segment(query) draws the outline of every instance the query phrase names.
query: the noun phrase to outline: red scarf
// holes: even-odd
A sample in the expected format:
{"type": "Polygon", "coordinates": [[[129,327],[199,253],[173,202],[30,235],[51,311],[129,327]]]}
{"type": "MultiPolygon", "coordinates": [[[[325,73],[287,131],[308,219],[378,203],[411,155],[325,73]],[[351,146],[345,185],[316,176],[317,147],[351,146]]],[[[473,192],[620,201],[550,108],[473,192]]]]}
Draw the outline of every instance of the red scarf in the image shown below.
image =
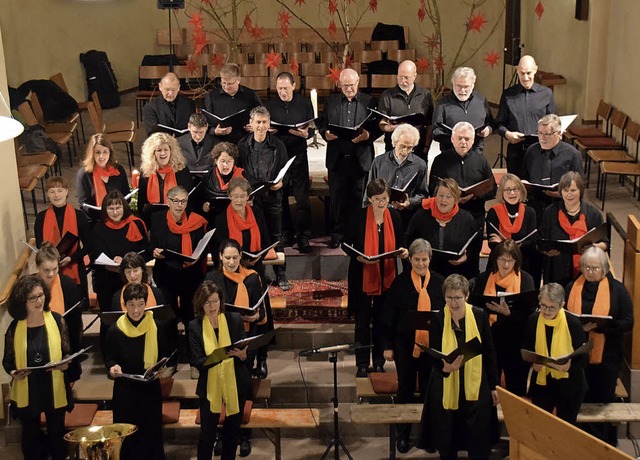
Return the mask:
{"type": "Polygon", "coordinates": [[[251,238],[250,251],[256,252],[261,250],[261,240],[259,228],[253,212],[250,206],[246,205],[246,218],[244,221],[241,217],[230,204],[226,211],[227,222],[229,238],[238,241],[243,248],[243,243],[242,232],[249,229],[251,238]]]}
{"type": "Polygon", "coordinates": [[[106,177],[119,176],[121,172],[116,168],[110,165],[105,168],[95,165],[93,171],[92,176],[95,195],[96,206],[100,207],[102,204],[102,202],[107,193],[105,182],[102,179],[102,177],[106,177]]]}
{"type": "MultiPolygon", "coordinates": [[[[222,191],[226,191],[228,188],[228,183],[229,182],[225,183],[220,173],[218,168],[216,167],[215,169],[215,173],[218,181],[219,189],[222,191]]],[[[238,177],[242,177],[244,170],[245,169],[234,166],[232,170],[232,174],[230,180],[233,178],[238,177]]]]}
{"type": "Polygon", "coordinates": [[[432,216],[438,220],[447,222],[451,220],[459,211],[459,207],[457,203],[456,203],[451,211],[447,213],[442,213],[438,208],[436,202],[436,198],[432,197],[433,198],[426,198],[422,200],[422,205],[423,209],[431,211],[432,216]]]}
{"type": "Polygon", "coordinates": [[[158,169],[156,173],[150,175],[147,188],[147,198],[149,203],[167,203],[167,194],[170,189],[178,185],[177,183],[175,171],[168,165],[163,168],[158,169]],[[164,174],[164,184],[162,202],[161,200],[160,193],[159,174],[164,174]]]}
{"type": "MultiPolygon", "coordinates": [[[[571,240],[578,238],[587,233],[586,216],[582,213],[580,213],[579,217],[572,225],[569,221],[568,217],[562,210],[558,210],[558,221],[563,230],[566,232],[571,240]]],[[[573,277],[575,278],[580,271],[579,265],[581,254],[573,254],[573,277]]]]}
{"type": "MultiPolygon", "coordinates": [[[[43,226],[43,240],[56,246],[61,240],[63,235],[68,232],[76,236],[79,235],[77,220],[77,216],[74,208],[67,203],[65,209],[63,220],[63,229],[60,231],[53,207],[49,207],[46,211],[43,226]]],[[[77,262],[72,262],[61,268],[61,272],[72,279],[75,284],[80,284],[79,270],[77,262]]],[[[78,248],[78,243],[76,243],[69,252],[68,256],[75,254],[78,248]]]]}
{"type": "Polygon", "coordinates": [[[118,230],[124,228],[126,224],[128,227],[126,237],[128,241],[133,242],[141,241],[143,237],[138,227],[134,222],[138,221],[142,224],[145,234],[147,231],[146,226],[142,220],[134,216],[131,215],[125,219],[123,219],[117,223],[109,219],[106,220],[105,225],[109,228],[114,230],[118,230]]]}
{"type": "Polygon", "coordinates": [[[207,220],[194,212],[187,216],[186,211],[182,215],[180,224],[176,223],[174,218],[170,211],[167,211],[167,219],[169,230],[173,233],[182,235],[182,244],[181,253],[188,256],[192,255],[193,251],[192,243],[190,233],[202,227],[206,230],[207,220]]]}
{"type": "Polygon", "coordinates": [[[518,207],[517,216],[512,224],[505,203],[501,203],[492,207],[496,213],[499,221],[499,232],[507,239],[512,239],[512,235],[517,233],[521,230],[524,219],[525,211],[525,207],[523,203],[519,203],[518,207]]]}
{"type": "MultiPolygon", "coordinates": [[[[389,258],[382,261],[384,264],[384,286],[380,274],[380,260],[373,264],[363,264],[363,292],[368,295],[381,295],[383,290],[388,290],[392,282],[396,276],[396,258],[389,258]]],[[[374,215],[373,209],[370,205],[367,209],[364,240],[364,254],[370,256],[379,254],[379,242],[378,227],[374,215]]],[[[384,252],[389,252],[396,249],[396,242],[394,229],[390,211],[385,208],[383,218],[384,242],[384,252]]]]}

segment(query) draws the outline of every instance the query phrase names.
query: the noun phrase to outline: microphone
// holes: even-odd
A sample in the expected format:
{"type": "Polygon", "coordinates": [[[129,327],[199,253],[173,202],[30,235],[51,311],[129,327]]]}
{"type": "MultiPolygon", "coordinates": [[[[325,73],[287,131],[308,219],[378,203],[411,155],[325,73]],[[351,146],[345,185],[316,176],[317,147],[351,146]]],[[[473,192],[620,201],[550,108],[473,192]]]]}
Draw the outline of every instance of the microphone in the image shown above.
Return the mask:
{"type": "Polygon", "coordinates": [[[349,343],[347,344],[338,345],[323,347],[315,348],[303,350],[299,353],[299,356],[308,356],[319,353],[330,353],[334,352],[343,351],[356,348],[358,345],[354,343],[349,343]]]}

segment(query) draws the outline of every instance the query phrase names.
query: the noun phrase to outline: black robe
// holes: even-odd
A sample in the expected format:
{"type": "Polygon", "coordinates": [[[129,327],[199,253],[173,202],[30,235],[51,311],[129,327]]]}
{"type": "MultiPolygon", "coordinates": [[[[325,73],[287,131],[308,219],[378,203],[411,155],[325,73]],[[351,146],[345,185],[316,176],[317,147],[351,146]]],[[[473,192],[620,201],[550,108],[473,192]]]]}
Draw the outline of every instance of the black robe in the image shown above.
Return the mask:
{"type": "MultiPolygon", "coordinates": [[[[81,167],[77,172],[76,181],[76,191],[79,207],[83,210],[83,204],[97,206],[95,192],[93,182],[93,173],[86,172],[85,168],[81,167]]],[[[125,197],[130,191],[127,173],[123,167],[118,164],[114,166],[120,174],[116,176],[111,176],[105,184],[107,194],[114,190],[119,190],[125,197]]],[[[97,221],[100,217],[100,211],[86,208],[85,210],[92,221],[97,221]]]]}
{"type": "MultiPolygon", "coordinates": [[[[152,214],[168,211],[168,206],[159,206],[151,205],[148,200],[147,193],[148,189],[149,177],[141,176],[139,181],[138,202],[138,208],[140,217],[144,220],[148,227],[151,227],[152,220],[151,219],[152,214]]],[[[185,188],[189,192],[193,189],[193,179],[187,167],[175,173],[177,185],[185,188]]],[[[158,174],[159,189],[160,203],[165,203],[164,198],[164,180],[158,174]]],[[[192,194],[188,196],[189,202],[189,206],[187,210],[191,210],[192,194]]]]}

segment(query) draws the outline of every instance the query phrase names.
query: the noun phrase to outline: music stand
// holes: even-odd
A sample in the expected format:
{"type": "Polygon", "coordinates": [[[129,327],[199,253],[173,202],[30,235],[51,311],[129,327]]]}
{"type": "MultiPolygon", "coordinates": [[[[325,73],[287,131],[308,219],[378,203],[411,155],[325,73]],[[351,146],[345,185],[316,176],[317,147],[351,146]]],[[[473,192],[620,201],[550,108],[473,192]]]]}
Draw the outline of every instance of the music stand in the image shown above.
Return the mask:
{"type": "Polygon", "coordinates": [[[333,396],[332,400],[333,404],[333,436],[320,459],[326,459],[332,448],[334,448],[335,460],[339,460],[339,448],[341,448],[350,460],[354,460],[339,434],[339,415],[338,410],[339,404],[338,397],[337,374],[337,350],[329,353],[329,362],[333,363],[333,396]]]}

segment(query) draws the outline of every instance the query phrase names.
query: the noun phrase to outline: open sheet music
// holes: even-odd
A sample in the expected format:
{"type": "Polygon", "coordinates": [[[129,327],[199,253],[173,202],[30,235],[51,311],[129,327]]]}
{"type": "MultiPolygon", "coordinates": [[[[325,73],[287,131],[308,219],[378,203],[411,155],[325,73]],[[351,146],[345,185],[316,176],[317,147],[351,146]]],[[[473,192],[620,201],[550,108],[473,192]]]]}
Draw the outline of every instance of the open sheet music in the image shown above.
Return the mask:
{"type": "Polygon", "coordinates": [[[593,341],[588,341],[570,354],[564,355],[556,358],[544,356],[529,350],[521,349],[521,355],[523,360],[529,363],[546,365],[550,363],[560,365],[566,364],[571,359],[576,356],[590,352],[593,346],[593,341]]]}
{"type": "Polygon", "coordinates": [[[464,357],[464,362],[468,361],[482,353],[483,349],[482,345],[478,337],[474,337],[473,339],[460,345],[454,350],[448,354],[441,353],[442,352],[429,347],[425,347],[421,344],[417,344],[424,352],[437,359],[443,359],[449,364],[453,363],[458,356],[463,355],[464,357]]]}

